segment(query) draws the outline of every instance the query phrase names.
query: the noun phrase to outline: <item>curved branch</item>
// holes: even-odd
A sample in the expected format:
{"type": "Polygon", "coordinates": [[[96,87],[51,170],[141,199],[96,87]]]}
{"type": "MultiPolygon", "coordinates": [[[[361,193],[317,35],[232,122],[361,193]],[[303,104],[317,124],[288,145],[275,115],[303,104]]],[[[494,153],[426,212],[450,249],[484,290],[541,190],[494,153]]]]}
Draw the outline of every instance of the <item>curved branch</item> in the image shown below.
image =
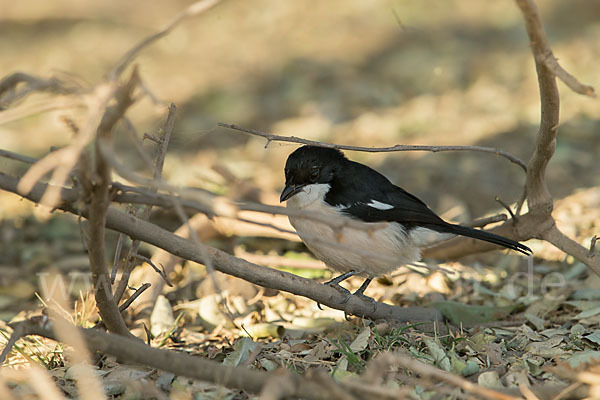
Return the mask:
{"type": "MultiPolygon", "coordinates": [[[[90,200],[88,217],[89,223],[88,229],[90,245],[88,250],[96,301],[99,313],[107,328],[112,332],[125,336],[131,335],[119,311],[118,306],[114,299],[110,283],[110,275],[105,262],[105,237],[106,213],[110,206],[109,189],[111,181],[111,175],[110,168],[99,149],[99,142],[108,140],[114,127],[134,101],[132,95],[137,83],[137,69],[134,69],[128,82],[117,90],[115,106],[107,108],[102,118],[97,130],[95,146],[95,165],[88,175],[83,175],[83,186],[89,189],[90,200]]],[[[58,193],[57,188],[53,192],[58,193]]]]}
{"type": "Polygon", "coordinates": [[[526,29],[529,37],[531,48],[535,61],[540,93],[541,111],[540,127],[536,136],[536,147],[528,165],[526,187],[529,209],[535,213],[550,215],[553,205],[553,201],[545,181],[545,173],[547,165],[554,153],[556,146],[556,141],[559,118],[560,100],[555,75],[548,67],[545,61],[547,55],[552,55],[538,10],[533,0],[515,0],[525,19],[526,29]]]}
{"type": "MultiPolygon", "coordinates": [[[[545,181],[546,168],[555,151],[559,120],[560,100],[556,81],[556,77],[560,78],[571,88],[577,92],[593,96],[593,88],[581,84],[558,64],[549,46],[538,10],[533,0],[515,0],[523,15],[535,62],[539,85],[541,108],[540,126],[536,136],[536,147],[528,163],[525,193],[528,203],[529,213],[519,217],[519,221],[511,220],[491,231],[515,240],[526,240],[532,238],[546,239],[560,249],[574,256],[600,275],[600,261],[590,256],[585,256],[587,249],[562,234],[555,226],[552,215],[553,201],[545,181]]],[[[480,251],[490,249],[485,243],[476,243],[466,238],[460,238],[442,244],[425,252],[429,256],[447,256],[454,258],[480,251]]]]}
{"type": "Polygon", "coordinates": [[[544,56],[543,61],[546,65],[553,73],[557,77],[564,83],[572,90],[577,93],[591,97],[595,98],[596,96],[595,90],[593,86],[583,84],[580,82],[572,75],[563,68],[558,62],[555,56],[551,53],[544,56]]]}
{"type": "MultiPolygon", "coordinates": [[[[136,339],[108,334],[99,330],[77,328],[82,335],[88,347],[94,351],[119,357],[124,362],[135,364],[141,364],[179,375],[210,382],[232,388],[239,388],[252,393],[259,393],[269,378],[270,374],[241,367],[229,366],[199,357],[179,352],[162,349],[153,348],[136,339]]],[[[292,394],[299,397],[309,399],[325,399],[324,393],[326,392],[320,385],[296,374],[288,374],[285,376],[292,381],[294,390],[292,394]]],[[[40,324],[27,320],[12,324],[14,331],[13,335],[16,339],[28,335],[37,335],[55,340],[58,339],[50,324],[40,324]]],[[[330,380],[329,385],[338,385],[335,381],[330,380]]]]}
{"type": "MultiPolygon", "coordinates": [[[[344,311],[347,313],[372,319],[383,319],[401,321],[442,321],[443,317],[437,310],[419,307],[409,307],[403,308],[378,302],[375,311],[372,303],[357,296],[353,296],[346,302],[345,295],[332,287],[289,273],[260,266],[230,255],[217,249],[207,246],[204,251],[200,251],[194,242],[178,236],[153,224],[111,207],[106,211],[106,227],[161,248],[177,256],[199,263],[205,263],[205,256],[209,258],[216,270],[245,280],[261,286],[284,291],[305,297],[332,308],[344,311]]],[[[77,194],[74,189],[63,188],[60,192],[64,196],[57,208],[86,218],[90,215],[88,209],[76,209],[77,194]]],[[[0,188],[18,194],[16,186],[19,179],[0,173],[0,188]]],[[[37,183],[25,197],[34,202],[39,203],[43,193],[49,185],[37,183]]]]}
{"type": "Polygon", "coordinates": [[[408,151],[424,151],[435,152],[458,151],[470,151],[490,153],[503,157],[518,165],[525,171],[527,171],[527,167],[526,163],[515,156],[509,153],[499,149],[480,146],[440,146],[418,145],[398,145],[387,147],[366,147],[346,145],[341,145],[316,141],[292,136],[285,136],[272,134],[258,131],[253,129],[241,127],[237,125],[224,123],[219,122],[217,125],[223,127],[262,137],[267,139],[267,146],[272,141],[276,141],[296,143],[344,150],[368,152],[385,152],[408,151]]]}
{"type": "Polygon", "coordinates": [[[571,239],[560,231],[557,226],[553,226],[553,227],[543,232],[541,236],[544,239],[566,253],[572,255],[574,258],[583,263],[595,272],[600,277],[600,256],[590,251],[571,239]]]}
{"type": "Polygon", "coordinates": [[[57,78],[53,77],[46,79],[21,72],[15,72],[0,80],[0,110],[4,109],[16,101],[34,92],[50,92],[58,94],[68,94],[75,93],[81,89],[74,87],[69,87],[63,82],[57,78]],[[21,83],[25,83],[25,87],[18,91],[16,89],[21,83]]]}

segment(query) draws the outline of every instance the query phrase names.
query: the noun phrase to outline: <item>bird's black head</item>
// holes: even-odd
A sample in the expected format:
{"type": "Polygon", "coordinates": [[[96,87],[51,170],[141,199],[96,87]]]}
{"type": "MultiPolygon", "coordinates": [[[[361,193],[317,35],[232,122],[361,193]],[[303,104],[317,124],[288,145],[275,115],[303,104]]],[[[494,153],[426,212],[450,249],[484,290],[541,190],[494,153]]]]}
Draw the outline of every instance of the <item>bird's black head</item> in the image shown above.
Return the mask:
{"type": "Polygon", "coordinates": [[[337,149],[306,145],[299,148],[289,155],[285,167],[285,187],[280,196],[280,201],[283,202],[301,191],[303,187],[312,184],[327,184],[332,181],[336,173],[347,160],[342,152],[337,149]]]}

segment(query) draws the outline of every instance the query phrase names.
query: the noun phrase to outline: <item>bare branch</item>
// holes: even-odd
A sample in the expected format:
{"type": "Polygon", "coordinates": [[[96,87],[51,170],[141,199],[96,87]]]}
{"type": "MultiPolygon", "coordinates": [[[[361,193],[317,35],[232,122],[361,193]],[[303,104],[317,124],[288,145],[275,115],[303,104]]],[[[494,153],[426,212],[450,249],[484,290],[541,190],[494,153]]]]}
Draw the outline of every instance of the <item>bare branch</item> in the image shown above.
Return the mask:
{"type": "MultiPolygon", "coordinates": [[[[525,198],[527,199],[529,212],[515,220],[512,227],[508,227],[507,223],[491,231],[515,240],[526,240],[532,238],[543,238],[580,260],[598,274],[600,271],[598,261],[588,255],[589,251],[558,231],[551,213],[553,209],[553,201],[545,181],[546,168],[555,151],[559,120],[559,110],[560,100],[555,77],[562,79],[570,86],[575,86],[574,90],[589,95],[593,95],[593,89],[586,87],[578,87],[579,83],[558,65],[549,46],[538,10],[533,0],[515,0],[523,15],[532,51],[535,61],[540,93],[541,111],[540,126],[536,136],[536,146],[528,164],[526,183],[522,199],[518,203],[516,215],[519,215],[525,198]]],[[[426,251],[427,256],[455,258],[487,249],[491,246],[466,238],[462,238],[449,241],[426,251]]]]}
{"type": "MultiPolygon", "coordinates": [[[[216,270],[265,287],[281,290],[312,299],[326,306],[344,311],[349,314],[375,319],[386,319],[402,321],[442,321],[441,314],[436,310],[419,307],[397,307],[379,302],[375,311],[372,303],[357,296],[352,296],[345,304],[345,295],[333,288],[296,275],[259,266],[233,256],[212,247],[205,246],[206,255],[201,252],[193,241],[175,235],[155,225],[109,206],[106,215],[106,227],[161,248],[179,257],[199,263],[205,262],[205,256],[209,257],[216,270]]],[[[90,214],[88,208],[76,209],[74,205],[77,195],[73,189],[62,189],[66,199],[74,199],[73,202],[62,201],[58,208],[87,218],[90,214]]],[[[16,178],[0,173],[0,188],[16,193],[16,178]]],[[[38,183],[25,198],[38,203],[47,185],[38,183]]]]}
{"type": "Polygon", "coordinates": [[[147,257],[137,254],[136,254],[132,256],[133,258],[138,259],[146,263],[151,266],[153,270],[161,276],[161,277],[169,287],[173,287],[173,285],[169,279],[167,274],[165,271],[164,266],[160,266],[163,268],[162,269],[158,268],[154,263],[152,260],[147,257]]]}
{"type": "Polygon", "coordinates": [[[566,253],[571,255],[586,265],[600,277],[600,257],[596,257],[595,253],[591,253],[589,249],[587,249],[578,243],[574,241],[565,235],[554,225],[552,228],[543,232],[541,236],[543,239],[551,243],[558,248],[566,253]]]}
{"type": "Polygon", "coordinates": [[[35,164],[38,160],[38,159],[23,155],[6,150],[0,149],[0,157],[11,159],[13,160],[22,162],[28,164],[35,164]]]}
{"type": "Polygon", "coordinates": [[[120,258],[121,260],[121,254],[125,237],[125,235],[121,234],[119,234],[118,240],[116,245],[115,254],[113,261],[113,268],[111,272],[111,283],[114,284],[116,277],[118,269],[120,258]]]}
{"type": "Polygon", "coordinates": [[[528,165],[526,185],[529,209],[535,213],[549,215],[552,210],[553,202],[545,181],[545,173],[547,165],[554,153],[556,146],[556,139],[559,121],[559,107],[560,101],[555,76],[544,61],[551,52],[538,10],[533,0],[515,0],[524,17],[532,52],[535,60],[540,92],[541,112],[540,126],[536,138],[536,147],[528,165]]]}
{"type": "MultiPolygon", "coordinates": [[[[158,143],[156,157],[153,174],[154,182],[160,182],[162,179],[162,171],[167,150],[173,130],[176,112],[176,106],[172,103],[169,107],[167,119],[158,143]]],[[[136,257],[141,243],[139,240],[134,240],[130,248],[125,267],[120,280],[116,287],[114,296],[117,303],[120,301],[128,285],[130,275],[135,265],[133,261],[136,257]]],[[[142,210],[139,217],[145,220],[149,219],[152,207],[151,205],[145,205],[142,210]]],[[[151,194],[156,193],[157,189],[155,185],[148,190],[151,194]]],[[[167,282],[170,287],[171,285],[166,274],[162,274],[163,279],[167,282]]],[[[160,271],[151,262],[149,263],[160,275],[160,271]]]]}
{"type": "Polygon", "coordinates": [[[54,77],[46,79],[21,72],[16,72],[9,75],[0,81],[0,110],[6,109],[6,107],[30,93],[36,92],[51,92],[59,94],[67,94],[76,92],[80,88],[68,87],[60,80],[54,77]],[[17,92],[17,88],[22,82],[26,86],[17,92]]]}
{"type": "Polygon", "coordinates": [[[0,124],[5,124],[35,115],[50,111],[81,108],[85,107],[85,103],[80,96],[61,95],[50,98],[45,97],[38,99],[33,99],[27,102],[26,105],[7,109],[0,113],[0,124]]]}
{"type": "Polygon", "coordinates": [[[464,226],[473,227],[477,227],[481,228],[493,223],[507,221],[508,219],[506,215],[504,214],[496,214],[498,215],[493,215],[489,217],[482,218],[474,220],[468,223],[465,223],[464,226]]]}
{"type": "MultiPolygon", "coordinates": [[[[132,94],[137,82],[137,69],[134,69],[128,82],[118,89],[115,96],[116,105],[107,108],[97,129],[95,152],[95,163],[90,175],[84,179],[90,181],[83,187],[90,187],[89,221],[88,230],[91,246],[88,246],[88,251],[97,306],[103,321],[110,331],[124,336],[131,335],[120,313],[109,283],[110,277],[105,261],[105,239],[106,213],[110,205],[109,190],[111,179],[109,166],[99,148],[100,142],[109,141],[114,125],[121,119],[127,109],[133,102],[132,94]]],[[[54,189],[57,194],[60,189],[54,189]]]]}
{"type": "MultiPolygon", "coordinates": [[[[265,372],[253,370],[246,367],[235,367],[184,353],[151,347],[138,340],[105,333],[99,330],[90,329],[74,328],[79,330],[90,350],[116,356],[125,363],[146,365],[150,367],[195,379],[210,382],[232,388],[242,389],[251,393],[259,393],[273,374],[265,372]]],[[[322,386],[333,387],[341,391],[344,384],[337,382],[326,375],[318,381],[310,380],[298,374],[283,370],[279,374],[288,375],[285,380],[290,383],[290,390],[286,392],[288,396],[313,400],[330,400],[329,394],[332,390],[327,390],[322,386]]],[[[37,335],[56,340],[56,335],[51,328],[27,320],[12,324],[13,329],[20,332],[24,335],[37,335]]]]}
{"type": "Polygon", "coordinates": [[[53,171],[50,181],[56,185],[50,187],[48,192],[44,196],[44,202],[48,207],[52,207],[58,202],[60,195],[56,190],[65,182],[74,167],[80,158],[81,153],[93,138],[108,103],[112,99],[116,89],[115,85],[100,85],[95,90],[93,94],[88,100],[89,105],[87,118],[83,128],[80,134],[76,136],[72,143],[65,147],[50,153],[33,165],[23,177],[19,183],[19,192],[24,193],[28,192],[33,186],[37,182],[45,175],[49,172],[53,171]]]}
{"type": "Polygon", "coordinates": [[[546,64],[547,68],[551,70],[553,74],[566,84],[570,89],[577,93],[591,97],[595,98],[596,95],[594,87],[580,83],[574,76],[569,73],[560,65],[555,57],[552,52],[543,55],[542,61],[546,64]]]}
{"type": "Polygon", "coordinates": [[[126,310],[141,294],[149,288],[151,287],[151,283],[145,283],[140,287],[124,302],[119,306],[119,311],[122,312],[126,310]]]}
{"type": "Polygon", "coordinates": [[[588,257],[594,257],[596,253],[595,250],[596,245],[598,238],[596,235],[594,235],[591,240],[589,249],[588,253],[588,257]]]}
{"type": "Polygon", "coordinates": [[[343,150],[369,152],[386,152],[409,151],[424,151],[435,152],[458,151],[470,151],[490,153],[503,157],[518,165],[525,171],[527,171],[527,167],[526,163],[515,156],[502,150],[498,149],[480,146],[439,146],[417,145],[398,145],[387,147],[366,147],[334,144],[322,142],[291,136],[284,136],[266,133],[232,124],[223,123],[219,122],[217,125],[223,127],[247,133],[267,139],[267,143],[265,147],[272,141],[279,141],[303,144],[343,150]]]}
{"type": "MultiPolygon", "coordinates": [[[[110,148],[100,143],[100,149],[113,168],[123,177],[131,181],[142,185],[155,186],[159,189],[167,191],[172,195],[180,195],[183,206],[189,206],[211,216],[217,215],[236,219],[240,210],[254,211],[272,214],[279,214],[304,218],[324,223],[336,229],[347,227],[363,230],[378,230],[386,227],[387,223],[374,223],[366,226],[359,221],[340,219],[324,213],[307,212],[302,210],[289,209],[284,207],[255,203],[235,203],[224,197],[217,196],[209,192],[197,189],[173,186],[163,181],[156,181],[134,173],[117,160],[110,148]]],[[[143,202],[148,201],[160,202],[166,206],[172,205],[171,197],[159,194],[151,196],[155,199],[138,197],[137,201],[143,202]]],[[[130,202],[136,201],[136,196],[126,196],[130,202]]],[[[141,192],[148,192],[144,189],[136,188],[141,192]]],[[[117,196],[114,200],[126,198],[117,196]]],[[[119,184],[119,188],[125,187],[119,184]]]]}
{"type": "Polygon", "coordinates": [[[518,218],[512,210],[510,206],[499,197],[498,196],[495,198],[496,202],[497,202],[505,208],[515,223],[516,222],[518,221],[518,218]]]}

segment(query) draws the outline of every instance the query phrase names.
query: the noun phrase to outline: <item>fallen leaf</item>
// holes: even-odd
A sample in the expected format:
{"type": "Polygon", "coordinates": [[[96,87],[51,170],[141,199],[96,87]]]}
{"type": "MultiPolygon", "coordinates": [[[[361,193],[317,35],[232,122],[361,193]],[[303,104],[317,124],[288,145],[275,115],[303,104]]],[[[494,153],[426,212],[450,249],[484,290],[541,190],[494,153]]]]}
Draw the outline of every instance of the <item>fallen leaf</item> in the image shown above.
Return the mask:
{"type": "Polygon", "coordinates": [[[452,371],[452,366],[450,360],[444,349],[439,342],[438,338],[431,338],[427,337],[423,339],[430,353],[434,360],[436,365],[446,371],[452,371]]]}
{"type": "Polygon", "coordinates": [[[361,331],[350,345],[350,349],[355,353],[365,350],[368,344],[368,339],[370,338],[371,332],[370,328],[366,327],[361,331]]]}
{"type": "Polygon", "coordinates": [[[504,388],[501,382],[497,371],[486,371],[481,373],[478,377],[477,383],[481,386],[486,388],[495,389],[500,389],[504,388]]]}
{"type": "Polygon", "coordinates": [[[242,337],[237,341],[233,347],[234,351],[228,354],[223,361],[223,364],[227,365],[236,366],[240,365],[243,362],[248,359],[249,355],[257,348],[258,344],[251,339],[247,337],[242,337]]]}

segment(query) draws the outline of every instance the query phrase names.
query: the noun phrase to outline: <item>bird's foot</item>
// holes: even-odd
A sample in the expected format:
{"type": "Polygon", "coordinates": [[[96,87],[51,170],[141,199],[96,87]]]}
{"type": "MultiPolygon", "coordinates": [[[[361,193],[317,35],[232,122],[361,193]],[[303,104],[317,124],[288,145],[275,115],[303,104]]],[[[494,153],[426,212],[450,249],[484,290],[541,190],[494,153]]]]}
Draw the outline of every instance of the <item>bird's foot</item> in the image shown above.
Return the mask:
{"type": "Polygon", "coordinates": [[[336,283],[331,283],[327,286],[329,286],[335,289],[346,296],[341,302],[341,304],[344,304],[348,302],[351,296],[352,295],[350,291],[344,288],[338,284],[336,283]]]}
{"type": "MultiPolygon", "coordinates": [[[[348,302],[352,294],[352,293],[343,287],[338,284],[337,282],[333,281],[329,281],[324,283],[324,284],[333,288],[345,295],[345,297],[340,303],[340,304],[344,304],[348,302]]],[[[317,306],[321,311],[322,309],[321,304],[317,302],[317,306]]]]}
{"type": "MultiPolygon", "coordinates": [[[[346,296],[340,304],[344,304],[349,301],[351,294],[348,290],[339,285],[339,283],[348,278],[357,274],[357,271],[349,271],[345,273],[330,280],[323,283],[323,284],[334,288],[346,296]]],[[[321,304],[317,303],[318,309],[322,310],[321,304]]]]}
{"type": "Polygon", "coordinates": [[[377,309],[377,301],[375,300],[371,297],[367,296],[363,293],[357,290],[357,291],[353,293],[353,295],[358,297],[363,300],[368,302],[371,303],[372,307],[373,307],[372,312],[375,312],[377,309]]]}

